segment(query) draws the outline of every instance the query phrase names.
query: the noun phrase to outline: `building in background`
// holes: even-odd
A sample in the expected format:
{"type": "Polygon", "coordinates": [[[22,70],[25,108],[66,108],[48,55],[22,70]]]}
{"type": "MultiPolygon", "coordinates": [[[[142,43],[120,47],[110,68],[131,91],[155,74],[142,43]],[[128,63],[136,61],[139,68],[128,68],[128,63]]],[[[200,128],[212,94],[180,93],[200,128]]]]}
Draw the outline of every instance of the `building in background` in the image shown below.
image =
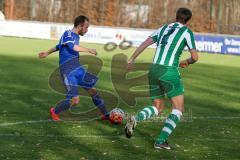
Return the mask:
{"type": "Polygon", "coordinates": [[[123,27],[142,28],[146,28],[150,29],[157,28],[162,24],[174,21],[176,9],[180,7],[187,7],[192,9],[194,15],[191,21],[190,27],[196,32],[216,33],[227,34],[240,34],[240,0],[68,0],[70,1],[64,0],[0,0],[0,10],[2,10],[6,19],[40,21],[49,22],[72,23],[74,16],[82,14],[86,15],[91,19],[91,23],[96,25],[111,26],[123,27]]]}

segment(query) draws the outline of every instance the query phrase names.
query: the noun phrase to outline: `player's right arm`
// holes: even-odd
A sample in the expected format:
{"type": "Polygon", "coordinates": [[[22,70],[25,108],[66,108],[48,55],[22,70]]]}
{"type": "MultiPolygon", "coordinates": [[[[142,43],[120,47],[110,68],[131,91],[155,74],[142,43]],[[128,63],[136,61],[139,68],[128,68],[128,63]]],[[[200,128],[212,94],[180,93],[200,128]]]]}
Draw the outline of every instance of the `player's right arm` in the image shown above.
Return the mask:
{"type": "Polygon", "coordinates": [[[40,59],[45,58],[52,53],[55,52],[59,50],[59,45],[56,45],[56,46],[49,49],[50,50],[44,51],[39,53],[38,56],[40,59]]]}
{"type": "Polygon", "coordinates": [[[160,28],[151,34],[141,45],[137,48],[133,54],[129,59],[127,62],[127,68],[130,69],[132,65],[134,62],[134,61],[138,56],[139,55],[149,46],[155,43],[159,40],[160,36],[159,38],[159,33],[162,29],[164,27],[162,27],[160,28]]]}
{"type": "Polygon", "coordinates": [[[127,62],[127,68],[130,69],[134,61],[146,48],[154,43],[155,43],[152,37],[148,37],[135,51],[132,56],[131,56],[127,62]]]}

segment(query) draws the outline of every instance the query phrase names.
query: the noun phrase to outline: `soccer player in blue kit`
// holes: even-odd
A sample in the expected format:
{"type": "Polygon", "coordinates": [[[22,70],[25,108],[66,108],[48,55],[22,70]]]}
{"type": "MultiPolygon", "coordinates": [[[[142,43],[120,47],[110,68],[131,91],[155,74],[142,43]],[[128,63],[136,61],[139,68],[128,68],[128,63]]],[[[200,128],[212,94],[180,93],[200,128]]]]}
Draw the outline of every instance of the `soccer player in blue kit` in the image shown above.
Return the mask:
{"type": "Polygon", "coordinates": [[[74,25],[73,29],[65,31],[62,36],[59,42],[56,46],[52,48],[47,51],[41,52],[39,54],[39,58],[44,58],[56,51],[59,51],[59,65],[60,73],[64,83],[66,90],[67,94],[65,100],[59,102],[56,106],[51,108],[50,111],[51,116],[54,121],[60,121],[59,113],[67,110],[71,107],[79,104],[80,100],[79,96],[78,87],[82,87],[89,93],[92,98],[93,103],[98,107],[102,115],[103,120],[109,120],[109,114],[106,109],[103,99],[99,96],[98,91],[94,87],[98,79],[96,76],[86,71],[81,65],[79,61],[79,52],[87,52],[94,55],[98,55],[95,49],[86,48],[79,46],[80,37],[87,33],[89,25],[89,19],[85,16],[81,15],[76,17],[74,21],[74,25]]]}

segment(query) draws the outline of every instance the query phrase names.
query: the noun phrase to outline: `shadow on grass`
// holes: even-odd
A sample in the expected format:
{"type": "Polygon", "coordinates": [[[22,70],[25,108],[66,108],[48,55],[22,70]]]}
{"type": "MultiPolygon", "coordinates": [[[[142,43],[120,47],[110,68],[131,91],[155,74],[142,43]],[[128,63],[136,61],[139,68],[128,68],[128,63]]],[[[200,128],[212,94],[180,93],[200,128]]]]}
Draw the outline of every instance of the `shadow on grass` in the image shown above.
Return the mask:
{"type": "MultiPolygon", "coordinates": [[[[173,151],[155,151],[153,148],[153,141],[160,131],[162,123],[147,123],[139,124],[135,132],[133,138],[129,140],[124,137],[123,125],[113,126],[108,123],[97,120],[85,123],[77,122],[65,122],[57,123],[48,122],[32,124],[25,124],[1,127],[0,131],[1,142],[0,157],[2,159],[30,159],[117,159],[196,159],[217,158],[221,159],[236,158],[240,154],[235,150],[231,150],[236,144],[231,141],[222,141],[210,142],[200,141],[202,136],[208,137],[214,140],[214,138],[235,139],[237,134],[222,135],[218,133],[231,126],[230,132],[239,132],[239,125],[237,119],[229,122],[220,119],[212,120],[204,119],[202,120],[195,120],[191,123],[181,123],[174,132],[170,140],[173,144],[178,143],[181,147],[173,151]],[[186,141],[181,137],[191,137],[192,140],[186,141]],[[196,150],[193,150],[192,142],[196,143],[196,150]],[[225,144],[232,147],[220,147],[225,144]],[[209,149],[204,148],[206,143],[209,149]],[[209,151],[206,156],[206,151],[209,151]]],[[[50,59],[43,62],[36,59],[2,56],[0,56],[0,72],[1,76],[0,83],[1,88],[0,99],[0,123],[39,120],[48,120],[49,105],[55,103],[64,96],[52,91],[48,86],[48,76],[57,66],[50,59]]],[[[240,111],[236,104],[239,104],[240,97],[237,90],[239,90],[238,79],[239,68],[218,66],[201,64],[196,64],[185,70],[181,70],[186,90],[186,108],[192,108],[194,116],[238,116],[240,111]]],[[[103,70],[99,74],[100,78],[98,87],[103,90],[115,91],[110,80],[110,70],[103,70]],[[101,82],[102,78],[106,81],[101,82]]],[[[136,111],[147,105],[143,102],[139,103],[134,108],[130,108],[121,100],[119,106],[123,108],[126,112],[131,112],[136,111]]],[[[123,92],[125,88],[127,90],[124,94],[128,95],[129,85],[119,81],[123,92]]],[[[148,104],[151,104],[150,99],[148,104]]]]}

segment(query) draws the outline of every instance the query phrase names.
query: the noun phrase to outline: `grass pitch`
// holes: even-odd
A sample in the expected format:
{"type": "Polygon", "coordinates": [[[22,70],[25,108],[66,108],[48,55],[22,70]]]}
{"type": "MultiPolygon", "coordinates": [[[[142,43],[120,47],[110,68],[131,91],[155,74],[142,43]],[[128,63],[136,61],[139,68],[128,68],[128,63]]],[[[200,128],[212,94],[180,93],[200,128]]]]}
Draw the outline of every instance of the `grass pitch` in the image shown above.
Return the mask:
{"type": "MultiPolygon", "coordinates": [[[[176,128],[168,141],[173,145],[174,150],[168,151],[162,150],[160,151],[153,148],[154,139],[158,135],[163,124],[164,117],[144,122],[138,125],[131,139],[125,138],[123,129],[124,125],[112,125],[107,122],[103,122],[98,119],[87,121],[81,121],[76,118],[81,110],[93,108],[93,104],[87,97],[83,97],[80,104],[70,113],[66,115],[67,120],[59,123],[55,123],[48,120],[50,105],[54,105],[58,101],[64,98],[64,95],[50,88],[48,84],[49,76],[58,66],[58,54],[54,54],[43,60],[37,59],[37,53],[55,45],[57,41],[42,40],[2,37],[0,37],[0,123],[0,159],[20,159],[53,160],[76,159],[80,160],[93,159],[109,160],[116,159],[142,159],[146,160],[161,159],[239,159],[240,138],[240,88],[239,84],[240,80],[240,56],[200,53],[200,61],[186,69],[180,69],[185,86],[185,105],[186,111],[184,115],[184,119],[176,128]]],[[[133,53],[134,48],[126,50],[117,49],[111,52],[105,52],[103,45],[81,43],[84,46],[98,49],[98,58],[102,60],[101,69],[99,73],[99,81],[97,85],[98,89],[114,96],[107,99],[115,101],[108,104],[117,104],[126,112],[131,113],[135,113],[143,107],[152,103],[148,98],[137,98],[135,106],[130,106],[125,103],[123,98],[117,93],[112,82],[111,69],[113,57],[120,53],[128,56],[133,53]]],[[[148,49],[138,58],[137,62],[150,63],[153,57],[154,49],[148,49]]],[[[166,110],[164,116],[170,112],[170,104],[166,103],[166,110]]],[[[125,85],[122,85],[122,93],[129,94],[125,85]]],[[[135,77],[142,73],[137,72],[131,74],[135,77]]],[[[187,57],[188,53],[184,53],[183,57],[187,57]]]]}

